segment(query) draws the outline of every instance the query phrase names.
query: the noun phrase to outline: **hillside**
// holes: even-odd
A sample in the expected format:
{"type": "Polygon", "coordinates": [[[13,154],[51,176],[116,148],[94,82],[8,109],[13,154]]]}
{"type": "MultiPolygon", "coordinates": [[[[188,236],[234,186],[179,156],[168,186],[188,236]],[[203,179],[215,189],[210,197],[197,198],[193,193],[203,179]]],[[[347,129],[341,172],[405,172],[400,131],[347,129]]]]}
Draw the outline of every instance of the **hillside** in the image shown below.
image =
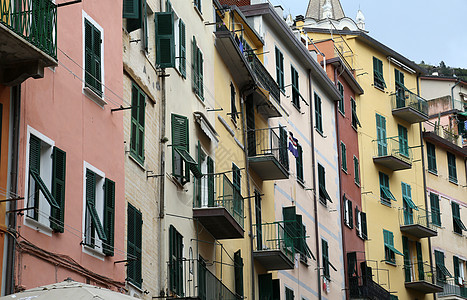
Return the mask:
{"type": "Polygon", "coordinates": [[[441,76],[448,76],[450,77],[455,76],[460,78],[465,81],[467,81],[467,69],[450,67],[451,66],[446,66],[444,62],[442,60],[438,66],[435,66],[427,64],[423,61],[417,65],[427,70],[427,74],[431,74],[430,75],[434,72],[439,72],[437,73],[441,76]]]}

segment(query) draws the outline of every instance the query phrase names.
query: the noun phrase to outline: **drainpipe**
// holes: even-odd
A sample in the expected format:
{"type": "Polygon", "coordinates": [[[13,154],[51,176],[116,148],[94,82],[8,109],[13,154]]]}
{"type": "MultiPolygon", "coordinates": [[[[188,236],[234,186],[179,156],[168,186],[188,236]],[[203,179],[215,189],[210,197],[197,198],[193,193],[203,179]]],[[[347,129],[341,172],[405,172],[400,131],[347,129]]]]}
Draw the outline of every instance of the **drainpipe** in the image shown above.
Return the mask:
{"type": "Polygon", "coordinates": [[[241,91],[240,95],[241,105],[241,110],[240,114],[242,119],[243,129],[243,139],[245,159],[245,167],[247,183],[248,203],[248,207],[249,229],[250,250],[251,270],[251,299],[255,299],[255,276],[254,272],[253,241],[252,212],[252,207],[251,202],[252,197],[250,197],[251,193],[250,189],[249,170],[248,152],[247,141],[247,129],[245,117],[246,109],[245,105],[244,91],[241,91]]]}
{"type": "Polygon", "coordinates": [[[462,82],[459,79],[451,88],[451,93],[452,109],[456,108],[455,107],[454,93],[452,92],[454,92],[454,88],[462,82]]]}
{"type": "MultiPolygon", "coordinates": [[[[318,299],[320,300],[322,299],[321,284],[321,272],[320,257],[319,244],[320,246],[319,239],[318,211],[317,207],[318,205],[316,189],[316,178],[315,155],[315,151],[314,147],[315,147],[314,135],[313,108],[313,104],[310,107],[310,120],[311,130],[312,152],[311,150],[312,158],[312,163],[313,183],[314,205],[315,230],[316,253],[317,263],[317,272],[318,294],[318,299]]],[[[309,72],[309,90],[311,102],[313,103],[313,98],[311,78],[312,78],[311,69],[309,72]]]]}
{"type": "MultiPolygon", "coordinates": [[[[11,92],[10,101],[12,109],[12,123],[10,146],[9,152],[11,155],[9,175],[10,179],[9,190],[10,193],[17,194],[18,166],[19,141],[20,115],[20,107],[21,91],[20,86],[11,87],[11,92]]],[[[10,234],[6,234],[7,243],[6,248],[6,270],[4,279],[5,289],[4,294],[6,295],[14,293],[15,285],[15,258],[16,241],[10,234]]],[[[10,213],[6,218],[8,230],[16,234],[16,214],[10,213]]],[[[17,209],[17,201],[9,201],[7,205],[7,211],[17,209]]]]}
{"type": "MultiPolygon", "coordinates": [[[[419,126],[419,130],[421,149],[422,172],[423,176],[423,188],[424,196],[425,208],[429,207],[428,206],[427,191],[426,179],[425,166],[424,152],[423,133],[422,124],[420,121],[419,126]]],[[[428,241],[429,257],[430,266],[432,269],[433,263],[432,254],[431,237],[428,237],[428,241]]],[[[417,75],[417,95],[420,95],[419,78],[420,75],[417,75]]],[[[426,219],[429,220],[428,215],[428,210],[426,210],[426,219]]],[[[436,300],[436,293],[433,293],[433,299],[436,300]]],[[[435,283],[435,279],[433,275],[432,278],[432,283],[435,283]]]]}

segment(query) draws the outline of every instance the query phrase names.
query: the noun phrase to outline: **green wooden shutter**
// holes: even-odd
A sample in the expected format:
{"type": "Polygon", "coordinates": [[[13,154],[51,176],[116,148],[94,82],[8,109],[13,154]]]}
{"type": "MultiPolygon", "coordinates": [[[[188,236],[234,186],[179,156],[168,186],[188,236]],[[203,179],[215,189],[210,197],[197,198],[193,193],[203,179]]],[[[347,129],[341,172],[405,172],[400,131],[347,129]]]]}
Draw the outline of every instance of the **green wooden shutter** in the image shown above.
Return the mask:
{"type": "MultiPolygon", "coordinates": [[[[96,174],[90,170],[88,168],[86,171],[86,206],[89,211],[89,206],[95,206],[96,190],[96,174]]],[[[95,242],[94,243],[95,235],[95,225],[91,217],[89,221],[90,223],[91,221],[90,227],[91,229],[89,233],[90,235],[91,246],[93,246],[95,242]]]]}
{"type": "MultiPolygon", "coordinates": [[[[352,202],[349,200],[347,200],[348,206],[347,211],[348,209],[349,217],[349,224],[350,228],[353,228],[353,213],[352,202]]],[[[355,216],[356,218],[359,216],[355,216]]]]}
{"type": "Polygon", "coordinates": [[[296,159],[297,179],[302,182],[304,181],[303,176],[303,152],[302,147],[299,143],[297,146],[298,153],[298,157],[296,159]]]}
{"type": "Polygon", "coordinates": [[[363,239],[367,240],[368,239],[367,226],[367,222],[366,213],[362,212],[361,213],[361,225],[362,235],[363,239]]]}
{"type": "Polygon", "coordinates": [[[425,274],[424,269],[424,265],[422,253],[422,250],[420,242],[416,242],[417,261],[418,271],[418,279],[422,281],[424,280],[425,274]]]}
{"type": "Polygon", "coordinates": [[[207,171],[209,175],[208,176],[208,206],[210,207],[214,207],[215,205],[215,189],[214,162],[211,157],[207,156],[207,171]]]}
{"type": "Polygon", "coordinates": [[[137,155],[140,161],[144,161],[144,142],[145,138],[144,134],[145,130],[145,112],[146,98],[144,93],[140,90],[139,89],[138,98],[139,96],[138,107],[138,142],[137,155]]]}
{"type": "Polygon", "coordinates": [[[115,183],[111,180],[106,178],[104,188],[104,228],[106,232],[107,237],[107,241],[103,244],[103,253],[109,256],[114,256],[114,248],[115,214],[115,183]]]}
{"type": "Polygon", "coordinates": [[[285,292],[286,300],[294,300],[294,294],[293,290],[290,289],[286,287],[285,290],[285,292]]]}
{"type": "Polygon", "coordinates": [[[321,99],[315,92],[314,96],[315,102],[315,111],[316,125],[316,129],[320,132],[322,133],[323,132],[322,123],[322,112],[321,103],[321,99]]]}
{"type": "Polygon", "coordinates": [[[436,156],[436,150],[435,145],[432,144],[427,142],[426,144],[428,163],[428,170],[433,172],[436,173],[437,173],[436,156]]]}
{"type": "Polygon", "coordinates": [[[101,96],[102,95],[101,72],[101,44],[102,42],[101,37],[101,33],[97,28],[93,26],[93,52],[94,78],[95,76],[94,83],[94,90],[97,94],[101,96]]]}
{"type": "Polygon", "coordinates": [[[235,87],[231,81],[230,85],[231,97],[231,117],[234,121],[236,123],[237,116],[236,99],[236,94],[235,87]]]}
{"type": "Polygon", "coordinates": [[[448,165],[449,180],[453,182],[457,183],[457,178],[456,163],[456,159],[455,155],[447,151],[448,165]]]}
{"type": "Polygon", "coordinates": [[[377,136],[378,152],[378,156],[386,156],[387,154],[387,150],[386,129],[386,118],[378,114],[376,114],[376,118],[377,136]]]}
{"type": "Polygon", "coordinates": [[[292,93],[292,101],[295,106],[299,109],[300,107],[300,103],[299,84],[299,77],[298,73],[295,68],[294,69],[291,65],[292,93]]]}
{"type": "Polygon", "coordinates": [[[330,277],[329,261],[328,244],[326,240],[322,239],[322,253],[323,271],[323,275],[328,278],[330,277]]]}
{"type": "Polygon", "coordinates": [[[460,277],[459,259],[457,256],[453,256],[454,275],[455,283],[459,282],[458,281],[458,277],[460,277]]]}
{"type": "MultiPolygon", "coordinates": [[[[279,131],[279,160],[282,166],[287,170],[289,170],[289,159],[288,155],[287,142],[288,136],[287,131],[284,126],[280,126],[279,131]]],[[[254,114],[253,117],[254,119],[254,114]]]]}
{"type": "Polygon", "coordinates": [[[64,233],[64,223],[65,201],[65,189],[66,167],[66,153],[62,150],[54,146],[53,152],[52,185],[52,194],[58,205],[61,209],[57,209],[51,206],[51,219],[50,226],[54,231],[64,233]]]}
{"type": "Polygon", "coordinates": [[[180,55],[179,62],[179,68],[183,78],[186,78],[186,33],[185,24],[180,18],[179,23],[179,51],[179,57],[180,55]]]}
{"type": "Polygon", "coordinates": [[[197,59],[198,61],[197,48],[197,44],[195,36],[193,36],[192,43],[192,88],[195,93],[197,93],[198,81],[198,66],[197,59]]]}
{"type": "Polygon", "coordinates": [[[411,265],[409,249],[408,239],[406,236],[402,236],[403,251],[404,257],[404,268],[405,278],[405,282],[411,282],[411,265]]]}
{"type": "Polygon", "coordinates": [[[204,99],[204,79],[203,74],[204,62],[203,55],[200,49],[198,49],[198,95],[203,101],[204,99]]]}
{"type": "MultiPolygon", "coordinates": [[[[188,151],[189,147],[188,124],[188,119],[187,117],[174,114],[171,115],[172,133],[172,155],[173,169],[176,170],[175,161],[175,157],[176,153],[175,149],[183,149],[188,151]]],[[[185,174],[175,174],[175,171],[174,171],[174,175],[182,176],[186,176],[188,172],[188,178],[185,179],[189,181],[189,168],[186,168],[185,174]]]]}
{"type": "Polygon", "coordinates": [[[280,280],[278,279],[273,279],[272,282],[273,287],[272,294],[272,300],[281,300],[280,289],[280,280]]]}
{"type": "Polygon", "coordinates": [[[171,2],[169,1],[171,0],[166,0],[166,10],[164,11],[168,12],[172,12],[173,11],[171,2]]]}
{"type": "Polygon", "coordinates": [[[344,97],[344,89],[343,85],[339,82],[338,83],[338,88],[340,96],[340,98],[338,104],[338,108],[341,113],[345,114],[344,97]]]}
{"type": "Polygon", "coordinates": [[[354,162],[354,179],[355,183],[360,184],[359,167],[359,163],[358,159],[354,156],[353,160],[354,162]]]}
{"type": "Polygon", "coordinates": [[[341,161],[342,165],[342,169],[347,172],[347,161],[346,150],[346,146],[341,140],[341,149],[342,163],[341,161]]]}
{"type": "Polygon", "coordinates": [[[241,175],[240,170],[233,162],[232,164],[233,182],[232,182],[234,187],[239,191],[241,191],[241,175]]]}
{"type": "Polygon", "coordinates": [[[161,12],[155,13],[156,35],[156,64],[163,68],[170,68],[175,67],[175,55],[174,32],[174,16],[173,12],[161,12]]]}
{"type": "Polygon", "coordinates": [[[258,275],[259,296],[259,300],[272,300],[273,294],[272,274],[270,273],[266,273],[268,274],[262,274],[258,275]]]}
{"type": "Polygon", "coordinates": [[[32,171],[37,172],[35,173],[40,174],[40,165],[41,145],[41,140],[38,138],[32,135],[30,135],[30,139],[29,144],[30,144],[29,159],[29,170],[32,171]]]}
{"type": "Polygon", "coordinates": [[[144,146],[145,118],[145,114],[146,96],[136,84],[132,82],[132,105],[131,126],[130,149],[130,153],[136,160],[142,164],[144,163],[144,146]]]}
{"type": "Polygon", "coordinates": [[[128,213],[127,243],[128,265],[127,270],[127,274],[128,280],[140,288],[142,283],[141,259],[142,241],[142,214],[134,207],[130,204],[128,204],[127,215],[128,213]]]}
{"type": "Polygon", "coordinates": [[[295,205],[290,207],[283,207],[284,230],[286,234],[284,238],[289,241],[286,242],[287,245],[291,238],[292,239],[294,246],[297,235],[296,214],[296,209],[295,205]]]}
{"type": "Polygon", "coordinates": [[[278,85],[281,90],[284,90],[284,80],[283,61],[283,56],[279,49],[276,46],[275,50],[276,68],[276,77],[277,83],[278,85]]]}
{"type": "Polygon", "coordinates": [[[244,295],[243,278],[243,260],[241,256],[241,250],[239,250],[234,253],[234,269],[235,275],[234,273],[235,279],[235,291],[236,295],[241,297],[242,299],[244,295]]]}
{"type": "Polygon", "coordinates": [[[408,129],[400,125],[398,125],[398,129],[399,145],[399,153],[405,156],[409,156],[407,130],[408,129]]]}
{"type": "Polygon", "coordinates": [[[143,28],[144,24],[143,17],[146,18],[146,12],[144,8],[146,5],[146,0],[124,0],[124,6],[127,1],[128,3],[126,8],[124,7],[124,12],[123,17],[127,19],[127,24],[126,28],[129,33],[133,31],[138,29],[143,28]],[[131,10],[131,14],[125,14],[125,9],[131,10]],[[128,8],[131,6],[131,9],[128,8]]]}
{"type": "Polygon", "coordinates": [[[300,253],[302,257],[305,257],[306,253],[304,246],[304,239],[305,235],[304,232],[304,228],[302,218],[303,220],[302,215],[296,214],[295,217],[296,222],[295,223],[295,229],[296,235],[293,240],[294,247],[296,251],[296,252],[300,253]]]}
{"type": "Polygon", "coordinates": [[[86,19],[85,20],[85,83],[87,87],[91,89],[100,96],[102,95],[101,78],[101,34],[99,30],[86,19]]]}
{"type": "Polygon", "coordinates": [[[132,18],[130,19],[138,18],[139,12],[139,1],[137,0],[123,0],[123,18],[132,18]]]}
{"type": "Polygon", "coordinates": [[[432,219],[432,223],[436,225],[441,226],[440,212],[439,203],[439,197],[437,194],[431,193],[430,194],[431,211],[432,219]]]}

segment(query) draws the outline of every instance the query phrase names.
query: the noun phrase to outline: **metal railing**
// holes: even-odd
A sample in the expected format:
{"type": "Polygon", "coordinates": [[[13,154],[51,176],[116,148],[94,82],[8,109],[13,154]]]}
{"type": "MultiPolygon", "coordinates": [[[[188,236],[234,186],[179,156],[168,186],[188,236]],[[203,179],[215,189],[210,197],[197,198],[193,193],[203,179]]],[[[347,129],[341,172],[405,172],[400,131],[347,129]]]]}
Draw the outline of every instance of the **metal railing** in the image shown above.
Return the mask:
{"type": "Polygon", "coordinates": [[[249,157],[264,156],[274,156],[277,161],[281,164],[284,169],[289,170],[289,164],[287,148],[287,142],[288,138],[286,129],[282,130],[282,137],[281,134],[281,127],[274,127],[276,128],[253,129],[249,129],[247,133],[248,137],[248,153],[249,157]]]}
{"type": "Polygon", "coordinates": [[[425,121],[427,122],[424,122],[424,131],[427,132],[432,132],[442,138],[460,147],[464,146],[463,145],[462,142],[462,137],[454,132],[454,128],[450,128],[447,126],[443,126],[437,123],[433,123],[429,121],[425,121]]]}
{"type": "Polygon", "coordinates": [[[284,230],[284,221],[278,221],[276,222],[264,223],[259,225],[257,224],[253,224],[254,244],[254,251],[262,251],[279,250],[293,262],[295,253],[294,245],[292,237],[284,230]]]}
{"type": "Polygon", "coordinates": [[[405,89],[398,89],[395,93],[391,94],[391,99],[392,109],[399,109],[407,107],[411,108],[427,116],[428,116],[428,103],[426,100],[410,91],[405,89]]]}
{"type": "Polygon", "coordinates": [[[231,181],[225,173],[220,174],[206,174],[195,181],[195,200],[193,203],[193,208],[221,207],[225,208],[241,227],[244,228],[244,200],[238,188],[233,185],[231,181]]]}
{"type": "Polygon", "coordinates": [[[403,270],[404,268],[405,276],[405,281],[406,283],[423,281],[431,283],[433,282],[433,278],[436,278],[436,269],[429,265],[429,264],[422,262],[416,262],[418,263],[405,264],[404,262],[403,270]]]}
{"type": "MultiPolygon", "coordinates": [[[[359,263],[360,271],[351,275],[348,275],[349,281],[349,291],[351,299],[355,298],[360,299],[364,298],[367,299],[371,299],[390,300],[390,292],[385,288],[381,285],[383,284],[389,288],[387,283],[385,284],[379,281],[383,281],[383,274],[379,274],[383,272],[383,271],[388,272],[388,269],[380,269],[378,266],[378,262],[374,261],[363,261],[359,263]],[[369,265],[373,265],[372,267],[369,265]]],[[[355,269],[357,270],[357,265],[355,265],[355,269]]],[[[389,277],[386,281],[389,282],[389,277]]]]}
{"type": "Polygon", "coordinates": [[[455,282],[457,281],[453,278],[451,278],[444,281],[442,281],[437,279],[437,285],[443,287],[443,292],[437,293],[438,297],[453,296],[461,297],[462,298],[467,299],[467,283],[459,286],[459,282],[455,282]]]}
{"type": "Polygon", "coordinates": [[[57,7],[51,0],[2,0],[0,3],[0,22],[38,48],[54,58],[57,59],[57,7]]]}
{"type": "Polygon", "coordinates": [[[255,74],[257,79],[263,88],[269,92],[277,103],[280,104],[280,91],[279,87],[275,81],[262,63],[254,53],[250,51],[246,55],[248,61],[250,66],[255,74]]]}
{"type": "Polygon", "coordinates": [[[374,152],[375,157],[393,156],[398,158],[406,163],[411,164],[413,159],[412,150],[408,145],[404,145],[400,143],[398,137],[389,137],[389,138],[377,140],[373,140],[374,148],[375,154],[374,152]]]}
{"type": "Polygon", "coordinates": [[[432,223],[432,213],[422,208],[418,207],[418,210],[410,208],[399,208],[399,222],[400,226],[419,225],[436,231],[436,227],[432,223]]]}
{"type": "Polygon", "coordinates": [[[206,263],[196,259],[182,258],[180,262],[174,263],[178,265],[173,266],[168,262],[168,275],[169,293],[172,295],[184,298],[196,298],[202,300],[238,300],[242,298],[231,291],[206,267],[206,263]],[[176,285],[178,291],[174,292],[173,290],[176,285]],[[178,279],[178,282],[171,282],[178,279]]]}

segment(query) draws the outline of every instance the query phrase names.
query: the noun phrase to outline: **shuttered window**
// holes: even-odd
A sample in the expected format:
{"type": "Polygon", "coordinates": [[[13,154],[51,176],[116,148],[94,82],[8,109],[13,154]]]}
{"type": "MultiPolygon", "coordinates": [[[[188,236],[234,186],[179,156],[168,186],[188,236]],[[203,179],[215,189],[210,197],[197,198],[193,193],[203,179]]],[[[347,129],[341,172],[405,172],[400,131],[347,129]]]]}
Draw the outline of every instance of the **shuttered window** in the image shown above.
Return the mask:
{"type": "Polygon", "coordinates": [[[297,143],[297,146],[298,156],[296,159],[296,163],[297,179],[301,182],[303,183],[304,182],[303,173],[303,150],[301,145],[297,143]]]}
{"type": "Polygon", "coordinates": [[[340,96],[338,104],[338,108],[339,112],[340,112],[345,115],[345,111],[344,94],[344,89],[343,85],[339,82],[337,83],[340,96]]]}
{"type": "Polygon", "coordinates": [[[188,151],[189,147],[188,124],[188,117],[172,114],[171,118],[172,128],[172,163],[173,169],[172,174],[182,185],[190,181],[190,163],[193,162],[197,167],[197,163],[189,156],[188,151]]]}
{"type": "Polygon", "coordinates": [[[291,68],[292,88],[292,102],[294,106],[298,109],[300,109],[300,101],[299,82],[299,76],[297,71],[292,65],[291,68]]]}
{"type": "Polygon", "coordinates": [[[56,232],[64,233],[64,224],[65,202],[65,189],[66,167],[66,153],[62,150],[54,146],[52,157],[52,195],[59,207],[57,208],[51,207],[51,213],[50,224],[52,229],[56,232]]]}
{"type": "Polygon", "coordinates": [[[405,126],[398,125],[398,129],[399,147],[399,153],[404,156],[407,157],[409,156],[408,135],[407,132],[407,128],[403,127],[405,126]]]}
{"type": "Polygon", "coordinates": [[[94,248],[98,237],[102,242],[102,243],[106,243],[107,239],[106,231],[104,229],[101,216],[103,216],[104,212],[99,213],[97,209],[98,205],[97,206],[96,200],[100,197],[96,194],[97,192],[97,187],[98,181],[103,180],[97,174],[89,169],[86,169],[86,183],[85,188],[86,204],[85,233],[85,244],[90,247],[94,248]],[[95,234],[95,233],[97,233],[97,238],[95,234]]]}
{"type": "Polygon", "coordinates": [[[404,83],[404,74],[398,70],[396,68],[395,71],[395,75],[396,103],[396,107],[398,108],[402,108],[406,106],[405,91],[406,89],[404,83]]]}
{"type": "Polygon", "coordinates": [[[383,230],[384,244],[385,254],[385,258],[386,262],[392,263],[396,264],[395,254],[399,255],[404,256],[403,254],[394,247],[394,237],[392,232],[387,230],[383,230]]]}
{"type": "Polygon", "coordinates": [[[114,254],[115,216],[115,182],[107,178],[106,177],[104,185],[104,227],[107,239],[103,246],[103,253],[109,256],[113,256],[114,254]]]}
{"type": "Polygon", "coordinates": [[[145,127],[145,114],[146,96],[144,92],[134,83],[132,83],[132,97],[131,120],[131,126],[130,149],[130,155],[143,166],[145,157],[144,153],[145,127]]]}
{"type": "Polygon", "coordinates": [[[197,44],[196,38],[193,35],[192,46],[192,88],[195,93],[200,99],[204,101],[204,86],[203,71],[203,67],[204,63],[203,54],[197,44]]]}
{"type": "Polygon", "coordinates": [[[171,68],[175,67],[175,52],[174,29],[174,16],[173,12],[159,12],[155,13],[156,53],[156,63],[159,67],[164,68],[171,68]]]}
{"type": "Polygon", "coordinates": [[[142,262],[141,258],[142,250],[142,213],[130,204],[128,204],[127,215],[127,258],[128,262],[127,271],[127,280],[141,289],[142,283],[142,262]]]}
{"type": "Polygon", "coordinates": [[[239,191],[241,191],[241,173],[239,168],[233,163],[232,164],[233,182],[233,186],[239,191]]]}
{"type": "Polygon", "coordinates": [[[322,257],[323,271],[323,275],[328,279],[330,279],[330,272],[329,253],[328,243],[326,240],[322,239],[322,257]]]}
{"type": "Polygon", "coordinates": [[[241,250],[239,250],[234,253],[234,266],[235,292],[237,296],[240,299],[242,299],[244,295],[244,291],[243,272],[243,260],[241,256],[241,250]]]}
{"type": "Polygon", "coordinates": [[[230,92],[231,98],[230,96],[231,102],[231,118],[235,124],[236,122],[237,124],[237,117],[236,98],[236,92],[234,84],[231,81],[230,88],[230,92]]]}
{"type": "Polygon", "coordinates": [[[381,203],[385,204],[386,205],[391,206],[391,200],[396,201],[395,197],[394,197],[389,188],[389,176],[381,172],[379,172],[380,186],[380,195],[381,203]]]}
{"type": "Polygon", "coordinates": [[[146,6],[146,0],[123,0],[123,16],[126,20],[127,24],[126,28],[129,33],[138,29],[145,27],[146,20],[145,16],[147,15],[146,6]]]}
{"type": "Polygon", "coordinates": [[[288,300],[294,300],[294,292],[293,290],[286,287],[285,290],[285,299],[288,300]]]}
{"type": "Polygon", "coordinates": [[[432,193],[430,193],[430,200],[431,208],[432,222],[434,225],[441,226],[441,217],[439,199],[439,195],[432,193]]]}
{"type": "Polygon", "coordinates": [[[357,125],[361,127],[361,125],[357,115],[356,107],[356,103],[354,99],[352,98],[351,97],[351,102],[352,116],[352,120],[351,118],[352,123],[352,127],[356,130],[357,130],[357,125]]]}
{"type": "Polygon", "coordinates": [[[453,154],[449,152],[447,152],[448,165],[449,181],[454,182],[452,183],[457,183],[457,179],[456,162],[456,156],[453,154]]]}
{"type": "Polygon", "coordinates": [[[432,144],[427,142],[426,144],[427,154],[428,166],[428,170],[433,173],[437,174],[436,152],[436,150],[435,145],[432,144]]]}
{"type": "Polygon", "coordinates": [[[283,92],[285,88],[284,79],[284,57],[281,51],[276,47],[275,50],[276,73],[276,80],[279,87],[283,92]]]}
{"type": "Polygon", "coordinates": [[[446,278],[451,278],[452,276],[451,274],[445,266],[445,257],[443,252],[435,250],[434,252],[435,254],[436,274],[438,280],[442,282],[446,282],[446,278]]]}
{"type": "Polygon", "coordinates": [[[452,202],[451,203],[452,210],[453,224],[453,229],[455,233],[462,235],[462,230],[467,231],[467,229],[463,223],[461,219],[460,212],[460,208],[458,203],[452,202]]]}
{"type": "Polygon", "coordinates": [[[322,116],[322,106],[321,98],[315,93],[314,92],[315,111],[315,115],[316,123],[315,127],[318,132],[323,133],[322,116]]]}
{"type": "Polygon", "coordinates": [[[318,164],[318,173],[319,193],[319,199],[320,201],[323,205],[327,205],[327,201],[328,199],[331,203],[332,201],[326,189],[326,183],[325,168],[320,164],[318,164]]]}
{"type": "Polygon", "coordinates": [[[100,30],[95,27],[92,23],[85,18],[85,46],[84,44],[85,52],[85,86],[91,89],[95,93],[100,96],[103,94],[101,80],[102,82],[101,73],[102,75],[101,51],[102,43],[100,30]]]}
{"type": "MultiPolygon", "coordinates": [[[[349,228],[353,228],[353,213],[352,202],[344,196],[344,221],[345,223],[349,228]]],[[[357,215],[356,216],[357,218],[357,215]]]]}
{"type": "Polygon", "coordinates": [[[386,86],[386,85],[383,74],[383,66],[382,61],[375,57],[373,57],[373,62],[374,82],[374,86],[380,88],[380,89],[384,89],[386,86]]]}
{"type": "Polygon", "coordinates": [[[354,182],[358,185],[360,185],[360,181],[359,168],[359,161],[357,157],[355,156],[353,157],[354,167],[354,182]]]}
{"type": "Polygon", "coordinates": [[[177,231],[173,225],[170,225],[169,230],[169,285],[170,291],[174,293],[179,296],[183,296],[184,291],[183,288],[183,254],[182,256],[183,248],[183,238],[181,234],[177,231]]]}
{"type": "Polygon", "coordinates": [[[179,63],[179,70],[183,77],[184,78],[186,78],[186,27],[184,22],[180,19],[179,22],[179,59],[178,57],[179,63]]]}
{"type": "Polygon", "coordinates": [[[202,8],[201,4],[202,0],[194,0],[194,2],[193,2],[196,9],[201,13],[202,13],[202,8]]]}
{"type": "Polygon", "coordinates": [[[296,209],[295,205],[290,207],[283,207],[283,211],[284,229],[287,234],[287,238],[292,239],[296,253],[300,253],[300,260],[306,262],[308,258],[315,258],[307,244],[306,239],[307,236],[306,231],[306,227],[303,223],[303,219],[302,215],[296,214],[296,209]]]}
{"type": "Polygon", "coordinates": [[[341,166],[343,171],[347,172],[347,161],[346,150],[346,146],[341,140],[341,166]]]}
{"type": "Polygon", "coordinates": [[[376,114],[376,126],[377,140],[378,152],[378,156],[386,156],[387,154],[387,149],[386,128],[386,118],[378,114],[376,114]]]}

